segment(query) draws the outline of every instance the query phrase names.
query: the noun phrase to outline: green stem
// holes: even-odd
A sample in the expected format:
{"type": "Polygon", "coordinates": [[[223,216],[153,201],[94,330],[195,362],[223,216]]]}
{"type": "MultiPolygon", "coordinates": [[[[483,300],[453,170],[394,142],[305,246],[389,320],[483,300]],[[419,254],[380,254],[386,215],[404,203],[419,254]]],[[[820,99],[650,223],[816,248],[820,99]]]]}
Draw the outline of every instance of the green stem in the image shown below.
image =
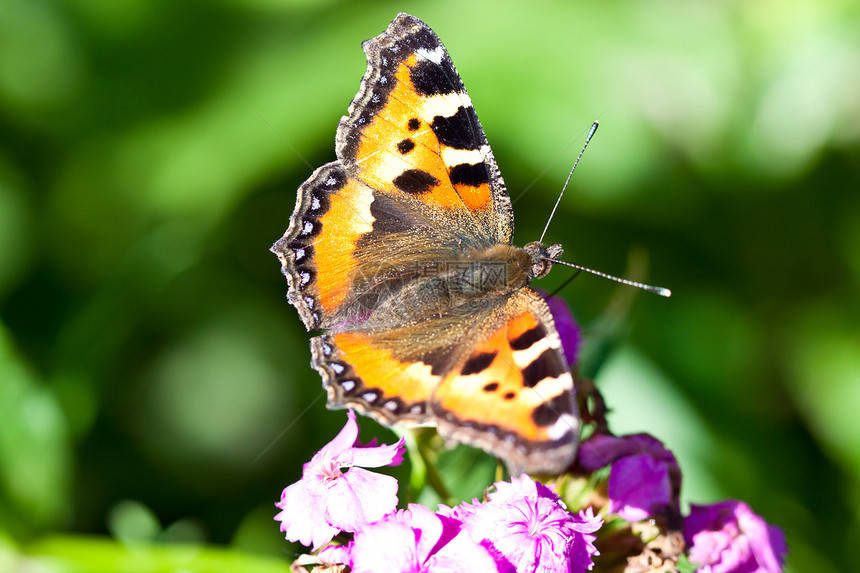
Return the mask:
{"type": "Polygon", "coordinates": [[[409,499],[412,503],[417,499],[423,489],[429,485],[446,504],[451,504],[452,498],[434,464],[435,452],[430,444],[430,439],[436,434],[431,430],[419,428],[405,430],[400,434],[404,437],[411,466],[409,499]]]}

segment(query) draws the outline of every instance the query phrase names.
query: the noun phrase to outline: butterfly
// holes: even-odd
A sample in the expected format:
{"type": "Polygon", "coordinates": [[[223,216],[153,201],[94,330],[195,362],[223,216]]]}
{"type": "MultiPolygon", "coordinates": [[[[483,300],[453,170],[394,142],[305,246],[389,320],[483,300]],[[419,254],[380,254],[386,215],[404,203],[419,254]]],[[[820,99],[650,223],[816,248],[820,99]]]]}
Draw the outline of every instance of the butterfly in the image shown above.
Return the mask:
{"type": "Polygon", "coordinates": [[[512,245],[513,213],[508,192],[470,99],[448,53],[436,34],[419,19],[401,12],[382,34],[363,43],[368,63],[359,91],[336,129],[336,160],[317,169],[298,190],[297,203],[285,235],[270,248],[279,258],[288,283],[288,298],[309,331],[321,331],[311,339],[312,366],[321,373],[330,408],[353,408],[387,425],[435,425],[440,436],[484,449],[505,461],[511,473],[561,473],[573,462],[581,430],[573,378],[547,301],[528,283],[547,274],[562,247],[532,242],[521,248],[512,245]]]}

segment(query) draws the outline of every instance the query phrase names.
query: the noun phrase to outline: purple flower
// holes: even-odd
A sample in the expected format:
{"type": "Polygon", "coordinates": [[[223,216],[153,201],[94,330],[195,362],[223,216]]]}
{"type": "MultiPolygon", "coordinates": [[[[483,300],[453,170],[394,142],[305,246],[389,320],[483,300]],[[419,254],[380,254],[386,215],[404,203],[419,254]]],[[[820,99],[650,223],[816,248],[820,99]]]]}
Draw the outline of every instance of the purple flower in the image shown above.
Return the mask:
{"type": "Polygon", "coordinates": [[[581,444],[578,462],[587,472],[611,464],[608,486],[609,504],[608,510],[631,522],[643,520],[658,514],[666,507],[677,508],[677,486],[680,482],[680,470],[673,454],[663,446],[660,441],[647,434],[640,434],[618,437],[596,434],[581,444]]]}
{"type": "Polygon", "coordinates": [[[582,338],[580,329],[573,316],[567,304],[562,298],[550,295],[541,289],[537,289],[540,294],[548,305],[557,330],[561,339],[564,355],[567,360],[569,365],[573,365],[576,361],[582,338]]]}
{"type": "Polygon", "coordinates": [[[409,508],[389,515],[379,521],[364,526],[356,533],[350,552],[351,567],[354,573],[409,573],[475,571],[499,571],[498,567],[488,550],[472,540],[461,528],[461,524],[457,520],[435,514],[423,506],[410,504],[409,508]]]}
{"type": "Polygon", "coordinates": [[[316,549],[328,542],[340,531],[354,532],[364,524],[378,520],[395,509],[397,502],[397,480],[392,477],[367,471],[362,467],[377,467],[399,463],[402,459],[403,439],[392,445],[374,446],[362,446],[358,441],[358,428],[353,411],[349,411],[347,423],[338,435],[303,466],[302,479],[284,489],[277,507],[283,511],[274,516],[289,541],[297,541],[316,549]]]}
{"type": "Polygon", "coordinates": [[[511,483],[499,482],[487,503],[469,506],[463,513],[464,525],[474,540],[489,544],[498,561],[511,563],[517,572],[530,573],[580,572],[593,568],[592,556],[599,554],[593,544],[596,536],[592,534],[602,526],[602,518],[594,516],[590,508],[575,515],[568,512],[556,494],[542,484],[538,484],[524,474],[519,478],[513,478],[511,483]]]}
{"type": "Polygon", "coordinates": [[[684,520],[684,532],[689,552],[689,560],[700,568],[696,571],[706,573],[781,573],[787,549],[784,534],[780,528],[769,524],[742,502],[729,500],[708,506],[691,506],[691,513],[684,520]]]}

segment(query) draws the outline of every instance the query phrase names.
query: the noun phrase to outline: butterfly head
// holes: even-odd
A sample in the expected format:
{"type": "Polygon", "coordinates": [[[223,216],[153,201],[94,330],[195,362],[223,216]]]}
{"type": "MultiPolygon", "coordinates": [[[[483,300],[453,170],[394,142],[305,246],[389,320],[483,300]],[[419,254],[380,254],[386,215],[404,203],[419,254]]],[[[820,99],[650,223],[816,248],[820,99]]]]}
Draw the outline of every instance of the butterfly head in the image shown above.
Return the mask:
{"type": "Polygon", "coordinates": [[[541,243],[536,241],[525,245],[524,249],[530,258],[531,266],[529,273],[529,279],[541,278],[547,274],[552,267],[553,261],[562,254],[563,250],[561,244],[556,244],[546,247],[541,243]]]}

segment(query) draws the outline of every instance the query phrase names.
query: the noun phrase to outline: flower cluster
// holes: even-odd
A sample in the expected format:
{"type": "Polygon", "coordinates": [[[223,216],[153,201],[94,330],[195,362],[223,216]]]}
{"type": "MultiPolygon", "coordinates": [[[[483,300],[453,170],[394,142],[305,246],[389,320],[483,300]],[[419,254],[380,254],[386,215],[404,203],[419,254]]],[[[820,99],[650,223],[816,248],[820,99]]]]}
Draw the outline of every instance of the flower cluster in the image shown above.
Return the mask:
{"type": "MultiPolygon", "coordinates": [[[[285,488],[278,506],[281,510],[276,517],[287,538],[318,550],[340,533],[354,534],[346,545],[327,545],[315,556],[318,563],[347,566],[354,572],[498,571],[503,572],[580,572],[592,570],[598,551],[594,544],[604,519],[588,507],[573,514],[553,489],[525,475],[494,483],[485,499],[450,507],[440,506],[437,512],[413,503],[404,510],[396,510],[398,484],[394,478],[363,469],[402,463],[403,440],[391,445],[360,445],[355,415],[350,410],[345,428],[304,466],[301,480],[285,488]]],[[[640,434],[621,437],[594,435],[581,445],[579,467],[588,472],[610,465],[606,513],[631,523],[677,512],[680,474],[675,458],[656,438],[640,434]]],[[[702,573],[780,573],[787,548],[782,530],[767,523],[742,502],[728,501],[708,506],[694,506],[682,523],[688,558],[702,573]]]]}
{"type": "MultiPolygon", "coordinates": [[[[678,514],[681,473],[675,457],[660,441],[644,433],[620,437],[598,434],[591,437],[581,445],[577,464],[584,470],[590,472],[610,465],[607,493],[609,498],[608,511],[629,522],[636,522],[672,513],[678,514]]],[[[737,501],[730,500],[707,506],[692,505],[690,514],[683,519],[683,530],[689,561],[698,566],[697,571],[705,573],[777,573],[781,571],[787,547],[783,533],[779,528],[768,524],[745,504],[737,501]]]]}
{"type": "Polygon", "coordinates": [[[594,556],[599,554],[593,543],[603,520],[589,508],[573,515],[552,489],[523,475],[508,482],[497,482],[485,501],[476,500],[453,507],[440,506],[437,512],[416,504],[410,504],[406,510],[395,510],[397,484],[395,478],[370,472],[358,466],[376,467],[401,462],[402,442],[387,446],[360,447],[357,443],[357,427],[354,414],[349,412],[347,424],[337,437],[305,464],[302,479],[285,489],[278,505],[281,511],[276,517],[287,539],[318,549],[340,532],[354,533],[348,545],[328,545],[317,556],[321,563],[347,565],[355,572],[497,571],[502,572],[580,572],[592,569],[594,556]]]}
{"type": "MultiPolygon", "coordinates": [[[[702,573],[781,573],[787,548],[783,531],[765,521],[742,502],[730,500],[707,506],[693,505],[685,517],[680,508],[681,473],[675,456],[658,439],[646,434],[613,436],[602,416],[604,409],[599,393],[593,388],[589,396],[601,405],[585,413],[594,425],[594,433],[580,445],[574,472],[556,481],[565,496],[525,475],[494,483],[482,499],[434,510],[413,503],[398,511],[397,479],[363,469],[402,463],[404,439],[392,445],[360,444],[355,416],[350,410],[345,428],[304,466],[301,480],[284,489],[276,518],[287,539],[312,548],[315,554],[303,562],[308,566],[322,565],[325,570],[382,573],[475,571],[569,573],[601,570],[601,559],[606,559],[605,571],[678,571],[683,557],[702,573]],[[585,492],[571,492],[571,483],[587,484],[585,492]]],[[[563,301],[544,294],[554,319],[567,360],[574,364],[581,341],[579,328],[563,301]]]]}

